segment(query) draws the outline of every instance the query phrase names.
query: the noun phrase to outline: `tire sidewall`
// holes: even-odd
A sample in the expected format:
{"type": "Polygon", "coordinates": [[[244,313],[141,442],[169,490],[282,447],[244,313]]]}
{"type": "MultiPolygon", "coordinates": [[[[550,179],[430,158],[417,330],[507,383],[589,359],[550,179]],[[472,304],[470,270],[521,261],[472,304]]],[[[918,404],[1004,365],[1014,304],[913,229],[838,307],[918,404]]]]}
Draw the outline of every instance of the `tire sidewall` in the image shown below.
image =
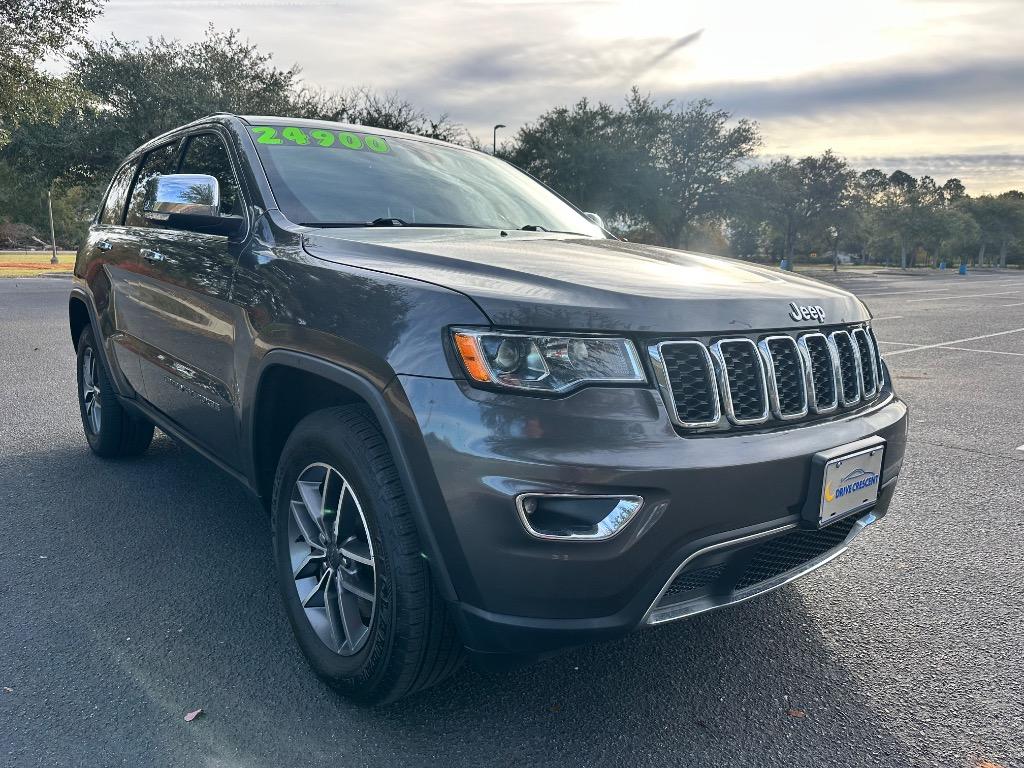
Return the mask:
{"type": "Polygon", "coordinates": [[[318,674],[333,684],[341,686],[354,697],[377,688],[388,671],[387,661],[393,641],[395,605],[391,560],[381,528],[390,522],[386,510],[387,500],[377,493],[379,489],[355,440],[346,440],[338,432],[319,429],[308,418],[298,426],[289,439],[281,456],[274,484],[272,521],[276,571],[287,614],[301,648],[318,674]],[[331,465],[343,475],[359,499],[373,545],[377,593],[369,640],[358,652],[350,656],[342,656],[326,647],[309,624],[294,584],[289,550],[288,531],[291,498],[295,482],[306,467],[318,462],[331,465]]]}
{"type": "Polygon", "coordinates": [[[78,402],[85,436],[91,448],[100,454],[107,448],[108,436],[111,431],[108,427],[109,420],[113,415],[113,409],[106,406],[110,391],[110,384],[96,342],[91,326],[87,326],[80,335],[77,351],[76,364],[78,402]],[[83,367],[85,354],[90,349],[96,361],[96,383],[100,388],[101,415],[99,432],[93,431],[86,409],[84,398],[84,378],[83,367]]]}

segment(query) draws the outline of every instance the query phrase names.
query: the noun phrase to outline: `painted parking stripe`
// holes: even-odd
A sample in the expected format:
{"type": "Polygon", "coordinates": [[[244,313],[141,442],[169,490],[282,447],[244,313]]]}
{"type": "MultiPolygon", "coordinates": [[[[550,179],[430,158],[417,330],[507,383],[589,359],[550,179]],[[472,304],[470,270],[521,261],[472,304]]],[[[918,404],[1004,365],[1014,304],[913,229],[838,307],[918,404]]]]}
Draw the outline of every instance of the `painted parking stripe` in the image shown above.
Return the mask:
{"type": "Polygon", "coordinates": [[[982,297],[1001,296],[1022,293],[1018,290],[1008,291],[990,293],[974,294],[956,294],[936,297],[932,297],[917,299],[909,299],[906,303],[910,303],[952,299],[956,299],[982,297]]]}
{"type": "Polygon", "coordinates": [[[937,288],[933,289],[912,290],[904,291],[865,292],[856,294],[859,296],[872,297],[915,294],[949,292],[949,288],[937,288]]]}
{"type": "Polygon", "coordinates": [[[885,316],[883,317],[877,317],[871,319],[874,321],[903,319],[903,316],[885,316]]]}
{"type": "Polygon", "coordinates": [[[1012,356],[1024,357],[1024,353],[999,350],[989,350],[947,345],[939,348],[945,349],[970,352],[1012,356]]]}
{"type": "Polygon", "coordinates": [[[1024,302],[1019,302],[1017,303],[1013,303],[1001,305],[1003,307],[1009,307],[1024,306],[1024,302]]]}
{"type": "Polygon", "coordinates": [[[947,346],[956,345],[972,341],[1024,332],[1024,327],[1020,328],[1014,329],[971,337],[941,342],[933,344],[916,346],[911,348],[896,350],[886,354],[887,357],[947,346]]]}

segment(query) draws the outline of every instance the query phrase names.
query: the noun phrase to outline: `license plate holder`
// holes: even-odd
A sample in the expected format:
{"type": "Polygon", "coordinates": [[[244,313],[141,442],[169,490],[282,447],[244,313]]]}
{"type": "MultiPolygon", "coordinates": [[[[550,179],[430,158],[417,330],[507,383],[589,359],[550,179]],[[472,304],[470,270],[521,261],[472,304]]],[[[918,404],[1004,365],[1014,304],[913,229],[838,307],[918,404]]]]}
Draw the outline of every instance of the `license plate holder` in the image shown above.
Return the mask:
{"type": "Polygon", "coordinates": [[[885,439],[875,437],[814,454],[809,488],[803,512],[803,523],[805,527],[820,528],[872,507],[877,503],[878,495],[882,482],[882,472],[885,448],[885,439]]]}

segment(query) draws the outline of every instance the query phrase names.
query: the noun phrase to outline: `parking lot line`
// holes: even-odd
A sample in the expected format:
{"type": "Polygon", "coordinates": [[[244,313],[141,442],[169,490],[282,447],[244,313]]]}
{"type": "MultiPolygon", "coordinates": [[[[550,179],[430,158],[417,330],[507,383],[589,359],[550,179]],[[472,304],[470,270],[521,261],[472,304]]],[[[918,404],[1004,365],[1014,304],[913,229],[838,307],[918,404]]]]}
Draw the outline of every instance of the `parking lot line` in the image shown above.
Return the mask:
{"type": "Polygon", "coordinates": [[[921,345],[914,347],[892,351],[886,354],[887,357],[929,349],[954,345],[977,340],[1017,333],[1024,332],[1024,327],[1020,328],[1014,329],[971,337],[953,340],[926,345],[921,345]]]}
{"type": "Polygon", "coordinates": [[[1021,293],[1020,289],[1019,290],[1007,291],[988,293],[976,294],[954,294],[942,296],[907,300],[908,303],[953,299],[983,297],[1000,296],[1021,293]]]}
{"type": "Polygon", "coordinates": [[[928,293],[948,292],[952,289],[946,288],[936,288],[932,289],[928,289],[901,291],[867,292],[857,294],[858,296],[865,297],[890,296],[897,295],[902,295],[928,293]]]}
{"type": "Polygon", "coordinates": [[[878,317],[872,318],[874,321],[889,320],[903,319],[903,316],[886,316],[884,317],[878,317]]]}
{"type": "Polygon", "coordinates": [[[1007,307],[1024,306],[1024,302],[1016,302],[1018,303],[1013,303],[1001,305],[1003,307],[1007,307]]]}
{"type": "Polygon", "coordinates": [[[941,349],[945,349],[962,351],[982,353],[1002,355],[1017,356],[1024,357],[1024,353],[998,350],[988,350],[955,346],[942,346],[941,349]]]}
{"type": "Polygon", "coordinates": [[[882,340],[878,340],[878,344],[886,344],[898,346],[914,347],[919,345],[912,343],[901,342],[882,340]]]}

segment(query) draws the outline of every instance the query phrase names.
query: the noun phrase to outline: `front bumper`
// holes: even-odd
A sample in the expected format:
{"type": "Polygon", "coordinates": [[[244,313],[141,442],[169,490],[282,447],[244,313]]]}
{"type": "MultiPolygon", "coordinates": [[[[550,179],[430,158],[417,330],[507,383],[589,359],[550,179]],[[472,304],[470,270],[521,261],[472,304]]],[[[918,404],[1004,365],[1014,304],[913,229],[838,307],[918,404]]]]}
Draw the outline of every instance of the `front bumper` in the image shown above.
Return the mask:
{"type": "MultiPolygon", "coordinates": [[[[594,640],[618,637],[644,624],[676,618],[750,597],[759,591],[720,579],[683,595],[688,605],[669,616],[663,596],[680,571],[729,559],[735,572],[753,552],[749,542],[765,542],[784,535],[798,524],[807,495],[813,454],[877,435],[887,442],[879,500],[869,512],[871,521],[885,515],[906,450],[907,407],[893,395],[867,410],[786,430],[682,438],[673,428],[660,395],[650,388],[590,388],[556,400],[473,390],[460,381],[401,376],[399,381],[420,431],[439,498],[430,511],[439,527],[451,532],[442,551],[459,600],[454,607],[467,647],[477,652],[532,655],[594,640]],[[604,542],[544,541],[527,534],[516,510],[515,497],[529,492],[640,495],[646,500],[643,509],[622,533],[604,542]]],[[[794,574],[779,572],[772,579],[781,583],[794,574]]],[[[823,564],[839,545],[820,555],[823,564]]]]}

